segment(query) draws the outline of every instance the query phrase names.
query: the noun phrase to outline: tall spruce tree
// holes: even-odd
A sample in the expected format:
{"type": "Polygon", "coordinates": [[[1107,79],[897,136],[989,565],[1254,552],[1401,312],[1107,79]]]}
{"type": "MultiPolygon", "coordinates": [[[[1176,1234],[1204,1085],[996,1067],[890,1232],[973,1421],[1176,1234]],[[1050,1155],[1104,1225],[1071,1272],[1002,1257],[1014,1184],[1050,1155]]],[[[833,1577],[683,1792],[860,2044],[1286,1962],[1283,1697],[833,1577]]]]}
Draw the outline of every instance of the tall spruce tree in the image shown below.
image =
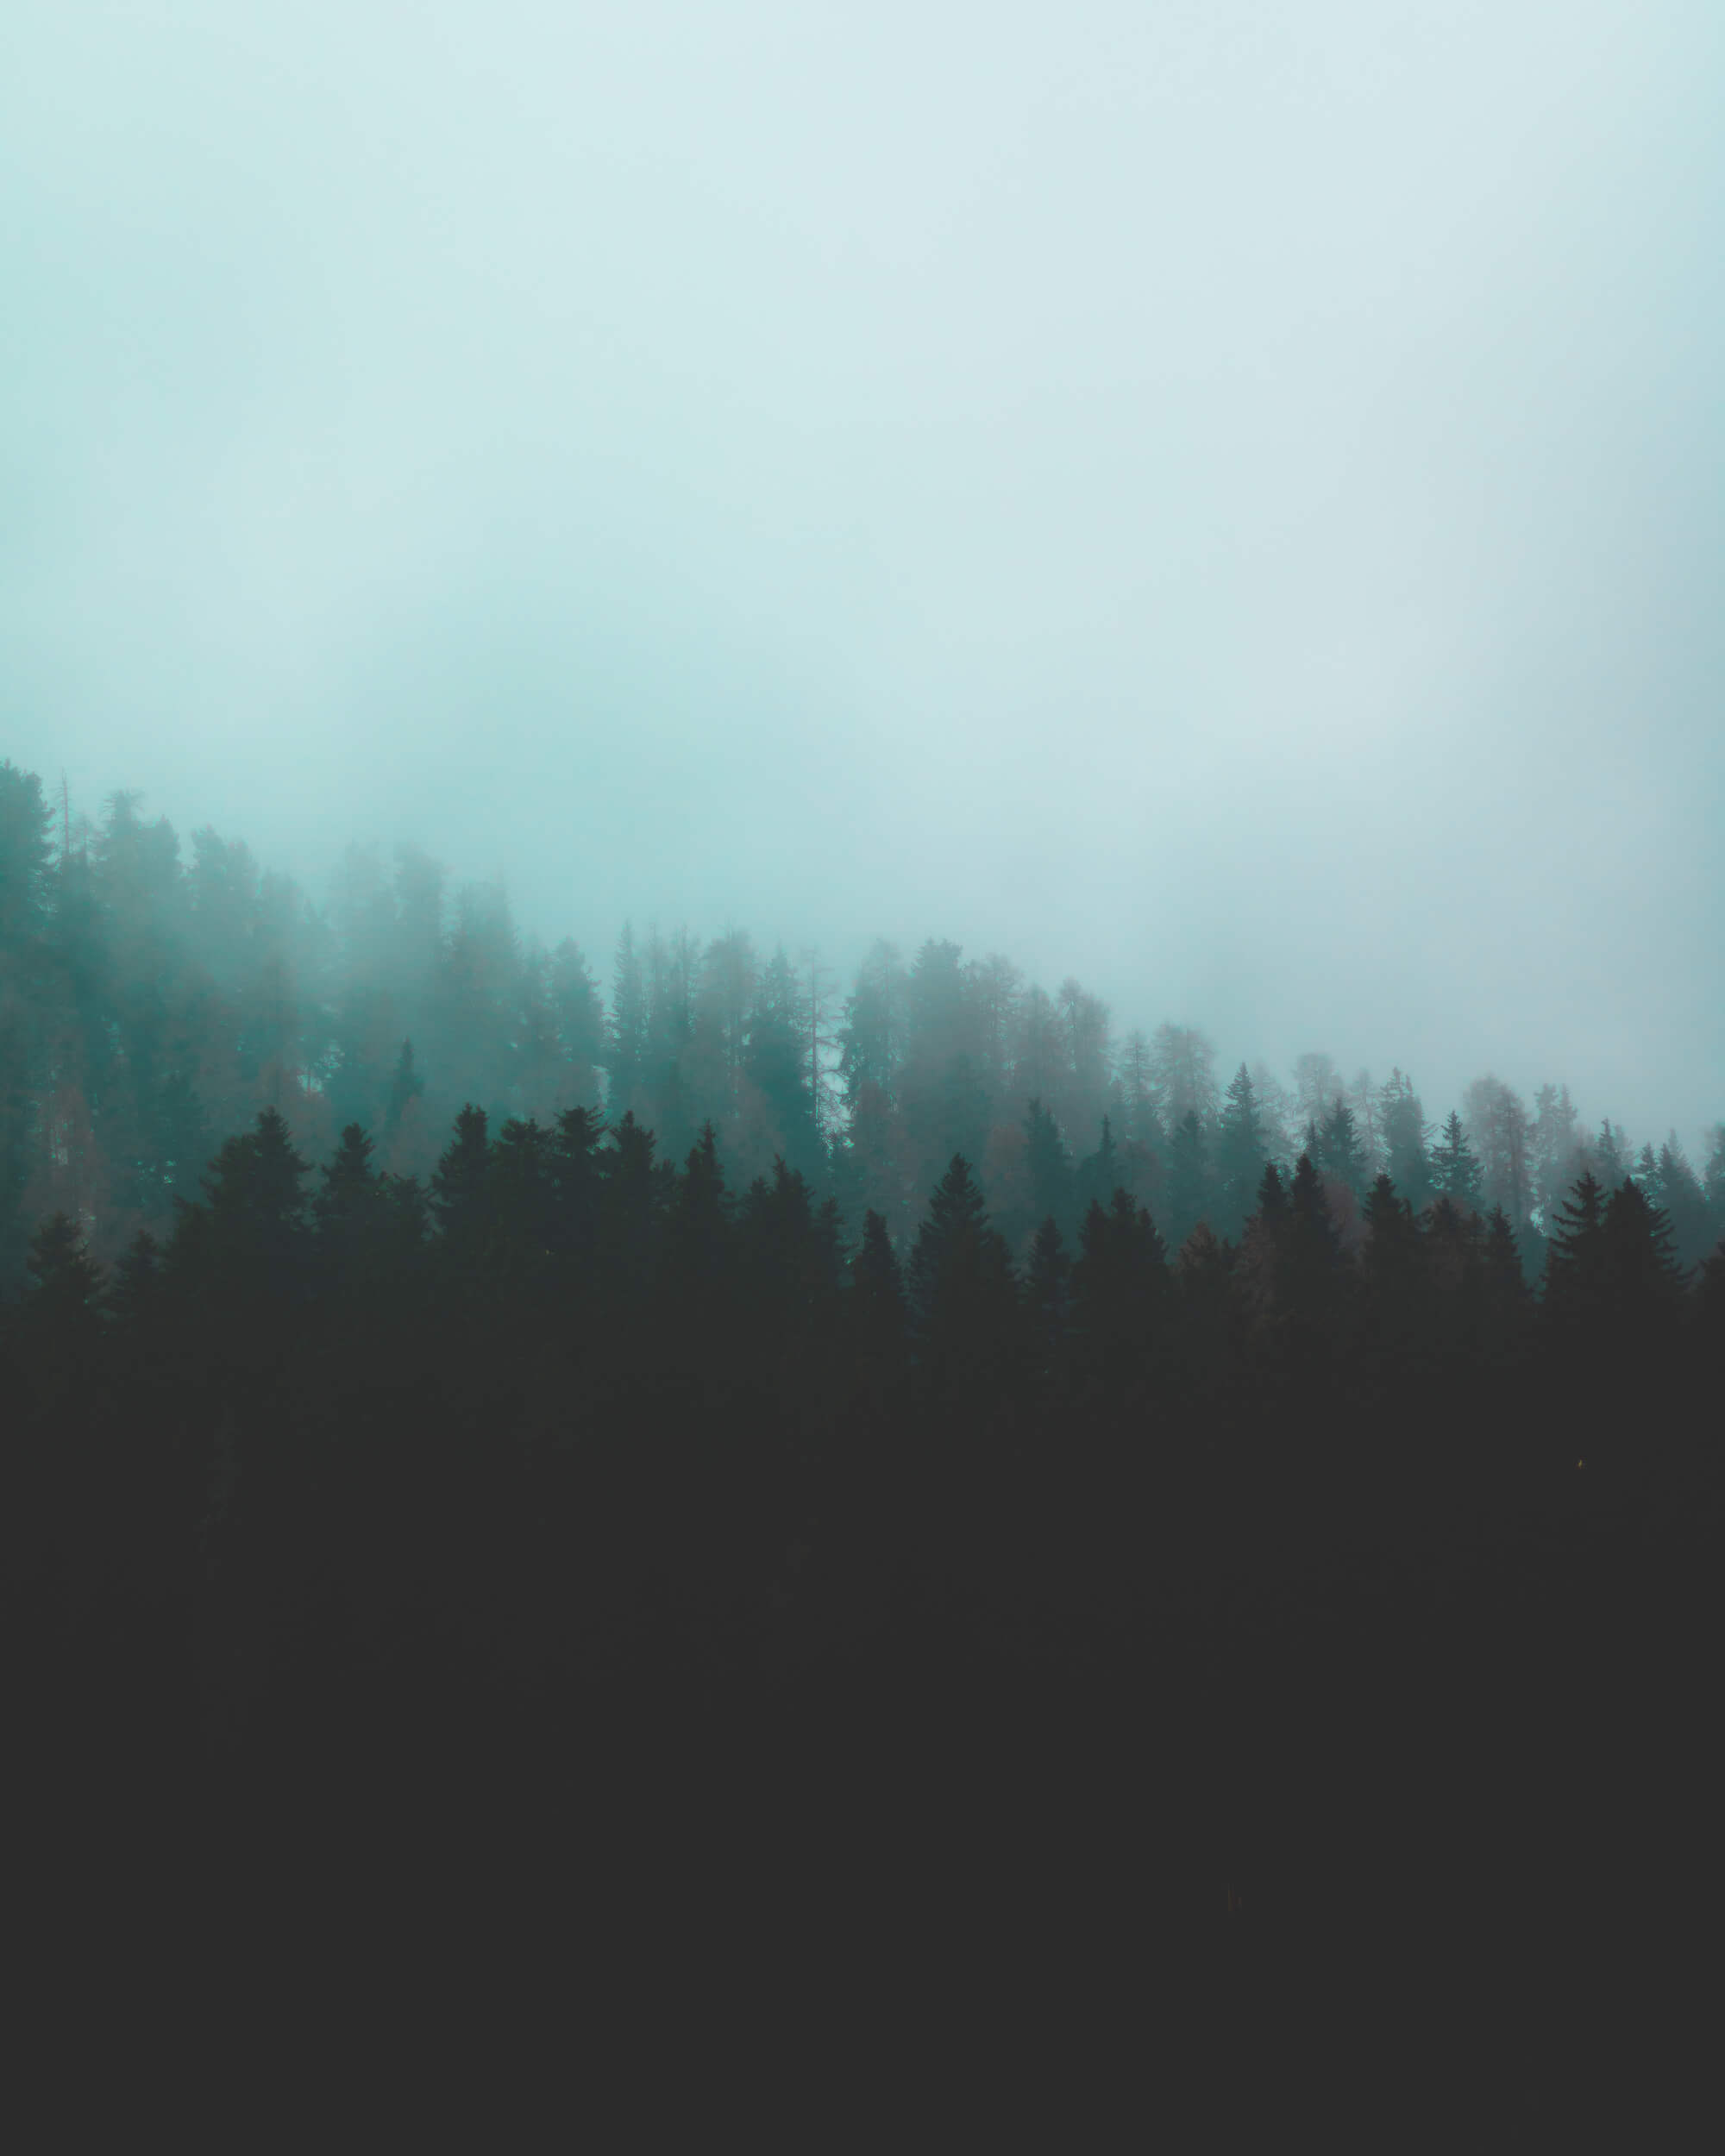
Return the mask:
{"type": "Polygon", "coordinates": [[[1434,1191],[1458,1208],[1478,1211],[1482,1186],[1482,1171],[1457,1111],[1451,1111],[1432,1157],[1432,1180],[1434,1191]]]}
{"type": "Polygon", "coordinates": [[[1342,1184],[1357,1198],[1363,1196],[1367,1162],[1353,1110],[1339,1094],[1316,1131],[1315,1165],[1342,1184]]]}
{"type": "Polygon", "coordinates": [[[1422,1213],[1433,1194],[1432,1161],[1427,1147],[1422,1106],[1411,1081],[1399,1069],[1394,1069],[1380,1095],[1379,1112],[1387,1170],[1399,1193],[1408,1199],[1416,1214],[1422,1213]]]}
{"type": "Polygon", "coordinates": [[[1051,1213],[1044,1217],[1032,1244],[1024,1283],[1025,1320],[1029,1340],[1032,1383],[1043,1398],[1057,1398],[1066,1385],[1070,1311],[1071,1266],[1057,1220],[1051,1213]]]}
{"type": "Polygon", "coordinates": [[[1073,1203],[1073,1165],[1054,1118],[1038,1096],[1031,1098],[1025,1119],[1026,1159],[1031,1206],[1037,1219],[1052,1218],[1059,1224],[1068,1223],[1073,1203]]]}
{"type": "Polygon", "coordinates": [[[1214,1200],[1208,1144],[1196,1111],[1189,1111],[1176,1125],[1170,1146],[1164,1204],[1169,1236],[1176,1248],[1183,1244],[1201,1219],[1206,1218],[1214,1200]]]}
{"type": "Polygon", "coordinates": [[[963,1155],[955,1155],[932,1197],[911,1255],[906,1282],[913,1344],[930,1398],[950,1410],[982,1409],[1007,1385],[1016,1360],[1017,1290],[1005,1244],[990,1225],[983,1197],[963,1155]]]}
{"type": "Polygon", "coordinates": [[[1129,1193],[1119,1189],[1107,1209],[1094,1201],[1086,1214],[1071,1282],[1071,1337],[1078,1375],[1094,1401],[1124,1408],[1132,1403],[1148,1381],[1165,1330],[1170,1277],[1165,1247],[1146,1209],[1135,1206],[1129,1193]]]}
{"type": "Polygon", "coordinates": [[[1597,1327],[1607,1322],[1607,1270],[1603,1231],[1606,1196],[1590,1169],[1584,1172],[1559,1207],[1547,1244],[1542,1308],[1547,1318],[1578,1333],[1597,1327]]]}
{"type": "Polygon", "coordinates": [[[901,1269],[882,1215],[870,1209],[864,1213],[862,1240],[850,1264],[846,1310],[852,1353],[864,1407],[879,1413],[901,1382],[907,1363],[908,1312],[901,1269]]]}
{"type": "Polygon", "coordinates": [[[1247,1065],[1242,1062],[1229,1085],[1217,1131],[1215,1157],[1217,1227],[1224,1236],[1237,1237],[1254,1206],[1262,1175],[1268,1158],[1268,1145],[1253,1083],[1247,1065]]]}

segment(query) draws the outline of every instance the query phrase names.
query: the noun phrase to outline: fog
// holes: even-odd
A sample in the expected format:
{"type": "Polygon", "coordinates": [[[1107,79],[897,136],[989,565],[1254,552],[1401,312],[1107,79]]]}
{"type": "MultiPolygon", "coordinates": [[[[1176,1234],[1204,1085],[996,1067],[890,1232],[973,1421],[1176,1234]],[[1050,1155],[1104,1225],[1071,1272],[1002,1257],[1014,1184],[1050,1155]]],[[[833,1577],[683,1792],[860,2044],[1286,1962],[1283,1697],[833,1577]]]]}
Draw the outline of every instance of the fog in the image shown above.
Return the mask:
{"type": "Polygon", "coordinates": [[[1696,3],[1067,5],[568,4],[38,3],[10,9],[0,72],[0,749],[93,813],[121,786],[189,833],[210,822],[322,896],[349,841],[417,839],[463,878],[504,877],[524,929],[580,938],[604,978],[621,923],[744,927],[850,967],[875,935],[1003,952],[1049,987],[1075,973],[1128,1025],[1195,1023],[1233,1061],[1327,1050],[1345,1069],[1410,1069],[1435,1113],[1488,1069],[1521,1089],[1567,1080],[1584,1116],[1689,1142],[1725,1111],[1724,726],[1725,321],[1720,295],[1725,15],[1696,3]]]}

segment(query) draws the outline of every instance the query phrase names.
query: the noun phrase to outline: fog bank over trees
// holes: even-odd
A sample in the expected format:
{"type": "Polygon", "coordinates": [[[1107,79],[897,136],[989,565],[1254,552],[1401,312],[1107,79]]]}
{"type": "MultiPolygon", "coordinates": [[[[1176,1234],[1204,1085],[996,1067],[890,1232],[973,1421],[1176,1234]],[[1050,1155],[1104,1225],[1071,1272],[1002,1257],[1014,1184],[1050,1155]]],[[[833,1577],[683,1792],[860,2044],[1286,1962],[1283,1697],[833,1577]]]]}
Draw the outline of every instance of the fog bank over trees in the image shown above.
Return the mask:
{"type": "Polygon", "coordinates": [[[171,824],[122,792],[94,818],[10,763],[0,767],[0,844],[3,844],[7,1247],[15,1268],[38,1219],[64,1211],[110,1261],[138,1231],[165,1226],[223,1144],[269,1106],[315,1158],[355,1122],[395,1175],[429,1178],[460,1110],[543,1126],[575,1106],[615,1121],[630,1113],[675,1162],[709,1125],[733,1185],[743,1188],[781,1161],[838,1202],[854,1229],[873,1210],[903,1247],[955,1152],[974,1165],[1018,1263],[1051,1213],[1070,1237],[1093,1197],[1107,1204],[1117,1183],[1148,1204],[1173,1250],[1200,1224],[1237,1241],[1269,1163],[1289,1173],[1303,1152],[1321,1173],[1347,1238],[1374,1176],[1387,1173],[1417,1212],[1440,1194],[1505,1213],[1534,1280],[1558,1206],[1584,1172],[1613,1188],[1628,1175],[1670,1216],[1683,1263],[1697,1265],[1717,1239],[1725,1182],[1725,1125],[1714,1125],[1695,1159],[1673,1130],[1630,1132],[1608,1112],[1583,1115],[1559,1073],[1528,1099],[1488,1070],[1451,1100],[1430,1101],[1401,1066],[1351,1071],[1315,1049],[1278,1068],[1259,1056],[1226,1067],[1203,1030],[1169,1016],[1125,1029],[1075,974],[1047,988],[1003,954],[973,955],[938,935],[907,950],[880,939],[845,977],[809,942],[762,949],[743,925],[712,937],[627,923],[608,955],[521,935],[499,885],[459,885],[419,847],[351,846],[323,906],[258,861],[244,841],[202,828],[184,847],[171,824]]]}

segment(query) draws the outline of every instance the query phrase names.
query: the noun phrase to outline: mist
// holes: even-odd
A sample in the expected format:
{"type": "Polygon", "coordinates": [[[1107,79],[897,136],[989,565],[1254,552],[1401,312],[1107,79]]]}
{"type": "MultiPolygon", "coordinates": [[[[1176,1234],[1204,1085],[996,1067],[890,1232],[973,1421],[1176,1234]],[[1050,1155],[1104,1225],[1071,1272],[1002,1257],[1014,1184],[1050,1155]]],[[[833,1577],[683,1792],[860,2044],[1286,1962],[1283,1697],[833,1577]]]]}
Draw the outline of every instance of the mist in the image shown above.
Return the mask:
{"type": "Polygon", "coordinates": [[[1004,953],[1048,985],[1076,973],[1126,1028],[1178,1019],[1238,1057],[1408,1069],[1435,1109],[1488,1069],[1523,1090],[1565,1080],[1584,1115],[1693,1144],[1722,1112],[1725,636],[1716,600],[1725,528],[1720,14],[1702,5],[1131,9],[733,7],[124,5],[16,10],[0,78],[0,624],[7,685],[0,749],[88,811],[133,786],[185,836],[210,823],[323,898],[350,842],[414,840],[466,879],[502,878],[524,930],[580,938],[602,978],[624,920],[815,945],[847,971],[876,936],[1004,953]]]}

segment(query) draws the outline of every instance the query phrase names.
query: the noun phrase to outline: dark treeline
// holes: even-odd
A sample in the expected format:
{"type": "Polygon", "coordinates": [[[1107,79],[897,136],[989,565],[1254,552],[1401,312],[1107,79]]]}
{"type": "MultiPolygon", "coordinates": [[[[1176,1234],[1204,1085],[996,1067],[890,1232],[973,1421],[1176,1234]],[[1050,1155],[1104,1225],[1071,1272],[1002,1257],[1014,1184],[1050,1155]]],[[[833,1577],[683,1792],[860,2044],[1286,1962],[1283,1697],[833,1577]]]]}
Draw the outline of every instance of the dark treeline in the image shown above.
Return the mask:
{"type": "Polygon", "coordinates": [[[1615,1125],[1586,1137],[1558,1087],[1527,1110],[1490,1079],[1434,1133],[1408,1081],[1349,1087],[1314,1056],[1285,1096],[1262,1069],[1218,1088],[1202,1037],[1173,1025],[1111,1050],[1105,1010],[1072,981],[1054,998],[933,943],[906,968],[880,948],[840,1004],[817,966],[756,961],[746,938],[624,940],[608,1011],[575,948],[523,952],[499,902],[464,894],[446,923],[436,870],[407,852],[387,885],[357,856],[333,925],[208,832],[183,868],[172,832],[116,799],[98,830],[57,833],[36,780],[0,766],[0,1220],[12,1282],[0,1320],[9,1695],[19,1756],[53,1763],[53,1815],[97,1897],[166,1869],[215,1924],[295,1938],[331,1998],[384,1955],[398,2001],[421,1978],[522,1993],[573,1957],[652,2018],[757,2011],[790,2043],[866,2013],[1095,2033],[1170,1984],[1241,2105],[1340,2072],[1333,2048],[1289,2049],[1313,1971],[1338,1973],[1362,2091],[1426,2058],[1435,2002],[1457,2051],[1443,2103],[1499,2072],[1559,2095],[1581,1994],[1634,1975],[1644,1999],[1686,1965],[1717,1775],[1702,1702],[1716,1682],[1724,1141],[1698,1178],[1674,1140],[1632,1159],[1615,1125]]]}

